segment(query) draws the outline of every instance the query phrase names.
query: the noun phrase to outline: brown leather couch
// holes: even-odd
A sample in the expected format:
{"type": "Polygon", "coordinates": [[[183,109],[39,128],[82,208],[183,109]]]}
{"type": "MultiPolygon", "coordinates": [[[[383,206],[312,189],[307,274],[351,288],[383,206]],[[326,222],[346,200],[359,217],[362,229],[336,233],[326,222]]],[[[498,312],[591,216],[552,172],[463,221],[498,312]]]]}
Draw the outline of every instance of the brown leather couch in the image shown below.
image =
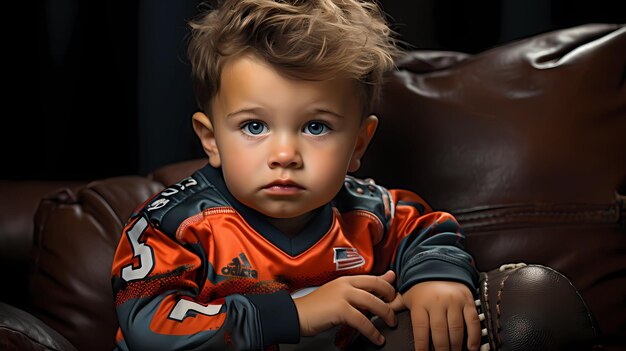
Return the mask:
{"type": "MultiPolygon", "coordinates": [[[[596,326],[595,350],[626,350],[626,29],[625,25],[591,24],[542,34],[497,47],[474,56],[455,52],[417,50],[398,62],[399,71],[390,76],[378,114],[382,122],[357,176],[374,178],[380,185],[409,188],[422,195],[433,207],[454,213],[465,228],[468,248],[481,271],[489,271],[505,263],[521,262],[549,266],[566,276],[584,299],[596,326]]],[[[113,348],[116,322],[109,276],[112,257],[124,223],[134,207],[153,194],[205,164],[206,160],[190,160],[160,168],[147,176],[129,175],[88,182],[38,182],[0,181],[0,255],[2,274],[0,313],[0,350],[109,350],[113,348]]]]}

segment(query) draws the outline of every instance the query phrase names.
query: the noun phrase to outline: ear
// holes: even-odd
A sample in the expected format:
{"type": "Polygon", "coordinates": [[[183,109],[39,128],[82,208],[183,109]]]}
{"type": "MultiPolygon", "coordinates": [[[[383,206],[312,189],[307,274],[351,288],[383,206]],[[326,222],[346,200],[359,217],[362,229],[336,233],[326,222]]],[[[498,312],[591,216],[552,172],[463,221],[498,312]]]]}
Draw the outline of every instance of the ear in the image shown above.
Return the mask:
{"type": "Polygon", "coordinates": [[[378,119],[375,115],[370,115],[362,121],[352,157],[349,164],[348,171],[353,172],[357,171],[360,167],[360,161],[364,154],[371,140],[374,135],[377,128],[378,123],[378,119]]]}
{"type": "Polygon", "coordinates": [[[200,141],[203,148],[209,159],[209,163],[214,167],[217,168],[221,166],[221,161],[218,148],[215,137],[214,129],[212,123],[206,114],[199,112],[195,112],[192,116],[192,122],[193,128],[200,141]]]}

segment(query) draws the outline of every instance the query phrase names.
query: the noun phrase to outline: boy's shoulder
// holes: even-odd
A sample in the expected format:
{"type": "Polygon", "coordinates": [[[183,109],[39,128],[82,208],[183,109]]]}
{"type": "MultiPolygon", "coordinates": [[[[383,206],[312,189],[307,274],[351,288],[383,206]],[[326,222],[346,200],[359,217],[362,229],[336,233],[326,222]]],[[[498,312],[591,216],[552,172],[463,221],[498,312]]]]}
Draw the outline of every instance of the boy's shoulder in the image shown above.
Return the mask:
{"type": "Polygon", "coordinates": [[[230,203],[209,179],[200,171],[196,171],[195,173],[168,187],[155,195],[140,208],[133,216],[145,216],[154,227],[158,228],[165,233],[174,234],[181,223],[188,218],[198,214],[209,208],[222,207],[231,207],[230,203]]]}
{"type": "Polygon", "coordinates": [[[359,210],[368,212],[377,216],[386,229],[395,216],[396,209],[406,206],[416,209],[417,213],[421,215],[432,211],[430,205],[421,197],[413,191],[406,189],[390,189],[375,183],[374,179],[368,178],[363,179],[348,175],[344,179],[344,185],[339,192],[331,204],[341,213],[345,213],[359,210]]]}
{"type": "Polygon", "coordinates": [[[391,194],[385,187],[376,184],[374,180],[370,178],[362,179],[347,175],[344,180],[344,184],[333,201],[333,206],[341,213],[359,210],[368,212],[377,216],[381,222],[386,227],[393,217],[395,208],[391,194]]]}

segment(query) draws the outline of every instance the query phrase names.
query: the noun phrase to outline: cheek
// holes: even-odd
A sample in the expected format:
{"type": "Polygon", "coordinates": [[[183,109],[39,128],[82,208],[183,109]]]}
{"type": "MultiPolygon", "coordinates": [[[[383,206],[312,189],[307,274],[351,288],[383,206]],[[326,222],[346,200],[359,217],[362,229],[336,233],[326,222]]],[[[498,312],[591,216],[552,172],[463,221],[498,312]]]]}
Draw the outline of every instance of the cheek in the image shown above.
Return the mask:
{"type": "Polygon", "coordinates": [[[258,163],[245,153],[240,153],[240,156],[228,158],[222,161],[222,169],[225,182],[228,188],[234,196],[243,202],[251,188],[256,183],[251,180],[251,175],[259,174],[259,168],[258,163]]]}
{"type": "Polygon", "coordinates": [[[242,177],[246,178],[246,175],[252,174],[257,171],[262,163],[260,159],[258,151],[248,149],[244,149],[236,146],[234,149],[226,149],[222,155],[221,153],[222,161],[222,165],[224,172],[228,173],[228,176],[236,178],[242,177]]]}
{"type": "Polygon", "coordinates": [[[216,140],[220,156],[224,163],[236,164],[239,166],[244,166],[250,162],[255,158],[255,147],[243,139],[240,132],[235,130],[230,131],[223,128],[221,133],[216,134],[216,140]]]}
{"type": "MultiPolygon", "coordinates": [[[[310,185],[316,189],[316,198],[320,200],[323,203],[327,202],[333,199],[343,185],[347,172],[348,162],[342,154],[335,153],[333,154],[329,154],[324,158],[318,158],[316,163],[314,164],[309,163],[310,169],[316,170],[309,175],[313,181],[310,185]]],[[[321,206],[321,203],[316,204],[321,206]]]]}
{"type": "Polygon", "coordinates": [[[231,136],[223,139],[224,142],[219,142],[219,152],[222,164],[223,171],[226,178],[235,182],[245,181],[246,175],[253,174],[258,170],[260,162],[259,149],[255,152],[254,148],[246,147],[246,145],[242,143],[234,142],[235,136],[231,136]]]}
{"type": "Polygon", "coordinates": [[[352,152],[348,145],[338,145],[331,147],[320,147],[313,150],[312,157],[308,158],[305,162],[312,166],[311,169],[314,169],[316,174],[321,178],[329,179],[338,178],[343,179],[347,171],[352,152]]]}
{"type": "Polygon", "coordinates": [[[332,139],[324,143],[323,141],[316,149],[320,154],[323,154],[323,157],[335,164],[340,165],[343,163],[347,164],[351,157],[354,150],[355,144],[355,139],[350,136],[344,136],[340,138],[332,139]]]}

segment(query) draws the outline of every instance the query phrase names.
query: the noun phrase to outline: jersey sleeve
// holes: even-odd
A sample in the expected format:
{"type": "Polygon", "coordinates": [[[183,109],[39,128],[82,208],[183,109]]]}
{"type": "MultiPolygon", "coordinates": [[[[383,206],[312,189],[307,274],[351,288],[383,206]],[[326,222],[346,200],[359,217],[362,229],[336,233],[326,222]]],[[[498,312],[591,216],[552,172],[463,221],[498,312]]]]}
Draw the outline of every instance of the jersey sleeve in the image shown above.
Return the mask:
{"type": "Polygon", "coordinates": [[[434,280],[441,280],[461,282],[468,286],[475,293],[479,275],[472,257],[465,249],[465,236],[460,225],[450,213],[432,210],[430,206],[420,197],[412,192],[404,190],[390,190],[389,195],[393,208],[392,215],[388,217],[387,230],[378,250],[384,255],[390,255],[391,268],[397,273],[396,285],[399,292],[403,293],[412,286],[420,282],[434,280]]]}
{"type": "Polygon", "coordinates": [[[116,341],[118,350],[205,350],[209,349],[230,350],[264,349],[279,343],[295,343],[300,339],[297,313],[291,296],[285,291],[254,295],[231,295],[220,297],[202,293],[210,266],[206,261],[206,251],[197,243],[181,242],[152,225],[146,216],[139,213],[134,216],[125,227],[116,251],[112,268],[112,284],[119,325],[116,341]]]}

